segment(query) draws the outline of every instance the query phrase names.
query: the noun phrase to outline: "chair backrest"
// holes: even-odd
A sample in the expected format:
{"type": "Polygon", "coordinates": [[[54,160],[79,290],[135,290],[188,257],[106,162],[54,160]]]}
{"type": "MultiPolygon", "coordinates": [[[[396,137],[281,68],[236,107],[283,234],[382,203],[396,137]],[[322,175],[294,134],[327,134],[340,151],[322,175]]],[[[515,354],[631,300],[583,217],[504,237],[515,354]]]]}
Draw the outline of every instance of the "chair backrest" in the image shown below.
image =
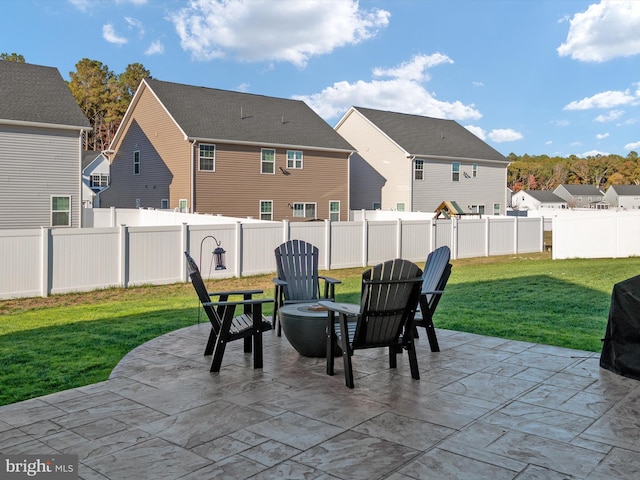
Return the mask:
{"type": "MultiPolygon", "coordinates": [[[[442,246],[429,253],[425,265],[423,274],[422,291],[427,292],[432,291],[443,290],[451,271],[451,265],[449,264],[450,256],[450,250],[448,246],[442,246]]],[[[432,295],[427,294],[427,303],[430,303],[432,295]]]]}
{"type": "Polygon", "coordinates": [[[218,313],[212,306],[205,304],[212,301],[207,289],[202,279],[198,266],[192,257],[185,251],[185,255],[187,260],[187,270],[193,286],[203,307],[203,308],[209,319],[216,334],[218,334],[221,327],[221,319],[218,313]]]}
{"type": "Polygon", "coordinates": [[[307,242],[299,240],[291,240],[282,244],[275,249],[275,253],[277,269],[277,275],[279,279],[284,281],[288,284],[283,288],[284,297],[285,301],[290,301],[315,300],[319,298],[318,258],[319,254],[318,248],[307,242]]]}
{"type": "Polygon", "coordinates": [[[365,348],[369,346],[386,346],[398,341],[399,336],[408,334],[412,327],[412,323],[420,293],[421,277],[422,271],[418,266],[409,261],[401,259],[393,259],[377,265],[362,274],[362,287],[361,306],[353,342],[354,348],[365,348]]]}

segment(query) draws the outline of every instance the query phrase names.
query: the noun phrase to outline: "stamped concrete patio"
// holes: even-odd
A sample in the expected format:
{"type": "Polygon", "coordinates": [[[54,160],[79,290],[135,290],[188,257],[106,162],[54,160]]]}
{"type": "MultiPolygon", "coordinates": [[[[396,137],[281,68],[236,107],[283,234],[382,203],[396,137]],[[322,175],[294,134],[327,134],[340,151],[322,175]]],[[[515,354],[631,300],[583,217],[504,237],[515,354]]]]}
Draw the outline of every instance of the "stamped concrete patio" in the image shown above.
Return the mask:
{"type": "Polygon", "coordinates": [[[345,388],[341,361],[336,362],[336,376],[326,376],[324,360],[301,357],[284,338],[267,331],[264,336],[264,370],[252,370],[250,355],[242,354],[242,342],[230,343],[220,374],[209,374],[209,357],[202,357],[209,326],[205,323],[169,333],[135,349],[121,361],[107,381],[0,408],[0,452],[7,454],[78,454],[80,463],[79,474],[82,479],[332,479],[586,479],[639,478],[640,470],[640,383],[599,369],[597,354],[442,330],[438,332],[442,352],[431,354],[424,334],[418,344],[421,381],[411,380],[406,354],[394,372],[387,369],[386,350],[358,351],[354,357],[355,390],[345,388]]]}

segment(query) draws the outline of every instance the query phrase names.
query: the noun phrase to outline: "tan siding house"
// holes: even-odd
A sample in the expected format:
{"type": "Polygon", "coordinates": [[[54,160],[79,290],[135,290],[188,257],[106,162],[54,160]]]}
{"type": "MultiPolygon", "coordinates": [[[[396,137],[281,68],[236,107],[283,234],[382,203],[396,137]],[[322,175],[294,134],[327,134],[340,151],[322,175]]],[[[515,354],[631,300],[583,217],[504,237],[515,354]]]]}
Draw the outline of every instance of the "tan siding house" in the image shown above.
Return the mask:
{"type": "Polygon", "coordinates": [[[57,69],[50,67],[0,60],[0,229],[43,227],[80,227],[82,190],[81,167],[81,154],[83,133],[91,128],[57,69]]]}
{"type": "Polygon", "coordinates": [[[260,218],[268,220],[305,220],[320,219],[347,220],[349,212],[348,165],[353,148],[303,102],[257,95],[198,87],[146,79],[141,84],[114,139],[111,149],[111,187],[101,195],[101,206],[166,208],[231,216],[260,218]]]}
{"type": "Polygon", "coordinates": [[[455,201],[470,213],[505,214],[507,205],[506,188],[508,160],[502,155],[463,127],[453,121],[356,107],[352,107],[334,128],[357,150],[352,157],[350,184],[352,209],[364,209],[381,208],[386,210],[433,211],[444,201],[455,201]]]}

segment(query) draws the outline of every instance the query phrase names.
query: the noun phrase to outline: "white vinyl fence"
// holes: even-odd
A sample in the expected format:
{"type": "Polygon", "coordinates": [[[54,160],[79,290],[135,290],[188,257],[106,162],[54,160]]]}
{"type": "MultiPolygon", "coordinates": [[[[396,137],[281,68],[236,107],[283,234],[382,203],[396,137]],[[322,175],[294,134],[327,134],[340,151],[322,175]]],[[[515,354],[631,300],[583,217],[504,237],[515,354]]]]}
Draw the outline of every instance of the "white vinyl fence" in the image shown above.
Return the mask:
{"type": "Polygon", "coordinates": [[[292,239],[301,239],[316,245],[320,251],[320,268],[324,270],[372,265],[388,259],[399,257],[422,263],[429,252],[442,245],[450,246],[454,258],[538,252],[543,250],[543,222],[541,218],[489,217],[484,219],[452,220],[400,220],[341,222],[239,222],[204,224],[191,224],[143,226],[118,226],[80,229],[48,228],[25,230],[0,230],[0,299],[40,296],[76,291],[86,291],[114,286],[123,287],[145,284],[165,284],[188,281],[183,251],[188,251],[201,265],[204,278],[237,277],[275,272],[274,249],[283,242],[292,239]],[[216,245],[212,235],[225,250],[226,270],[211,271],[212,253],[216,245]]]}
{"type": "Polygon", "coordinates": [[[601,210],[593,212],[574,215],[559,214],[553,217],[552,238],[552,259],[585,258],[612,258],[640,256],[640,211],[626,211],[601,210]]]}

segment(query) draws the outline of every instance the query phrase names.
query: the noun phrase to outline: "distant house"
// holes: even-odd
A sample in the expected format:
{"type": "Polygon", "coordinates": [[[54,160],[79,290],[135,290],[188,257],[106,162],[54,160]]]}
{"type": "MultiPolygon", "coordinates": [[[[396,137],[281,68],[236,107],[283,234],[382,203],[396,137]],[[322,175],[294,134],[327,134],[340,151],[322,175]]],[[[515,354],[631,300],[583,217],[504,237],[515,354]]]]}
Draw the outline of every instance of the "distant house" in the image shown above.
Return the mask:
{"type": "Polygon", "coordinates": [[[509,162],[505,157],[455,121],[356,107],[351,107],[334,128],[357,150],[351,157],[350,185],[352,209],[374,209],[418,211],[432,212],[444,201],[454,201],[468,212],[484,214],[505,214],[507,200],[506,196],[507,170],[509,162]]]}
{"type": "Polygon", "coordinates": [[[102,152],[89,150],[82,153],[82,203],[85,208],[100,208],[100,193],[108,187],[110,178],[109,171],[109,160],[102,152]]]}
{"type": "Polygon", "coordinates": [[[84,132],[90,130],[90,124],[77,104],[65,82],[56,68],[9,61],[0,60],[0,229],[39,227],[81,227],[81,152],[84,132]]]}
{"type": "Polygon", "coordinates": [[[169,208],[187,212],[207,213],[238,217],[248,216],[266,220],[311,220],[316,219],[347,220],[349,212],[348,181],[348,164],[353,148],[308,106],[300,101],[144,79],[139,87],[112,142],[110,156],[110,187],[101,194],[101,206],[169,208]]]}
{"type": "Polygon", "coordinates": [[[599,209],[606,208],[606,204],[604,201],[604,193],[594,185],[581,185],[564,184],[557,186],[553,193],[565,200],[567,203],[568,208],[597,208],[599,209]]]}
{"type": "Polygon", "coordinates": [[[605,201],[609,203],[611,207],[614,207],[631,210],[640,208],[640,185],[611,185],[605,195],[605,201]]]}
{"type": "Polygon", "coordinates": [[[522,211],[529,210],[556,209],[567,209],[567,201],[561,198],[554,193],[549,191],[531,190],[522,190],[513,193],[511,203],[513,209],[522,211]]]}

